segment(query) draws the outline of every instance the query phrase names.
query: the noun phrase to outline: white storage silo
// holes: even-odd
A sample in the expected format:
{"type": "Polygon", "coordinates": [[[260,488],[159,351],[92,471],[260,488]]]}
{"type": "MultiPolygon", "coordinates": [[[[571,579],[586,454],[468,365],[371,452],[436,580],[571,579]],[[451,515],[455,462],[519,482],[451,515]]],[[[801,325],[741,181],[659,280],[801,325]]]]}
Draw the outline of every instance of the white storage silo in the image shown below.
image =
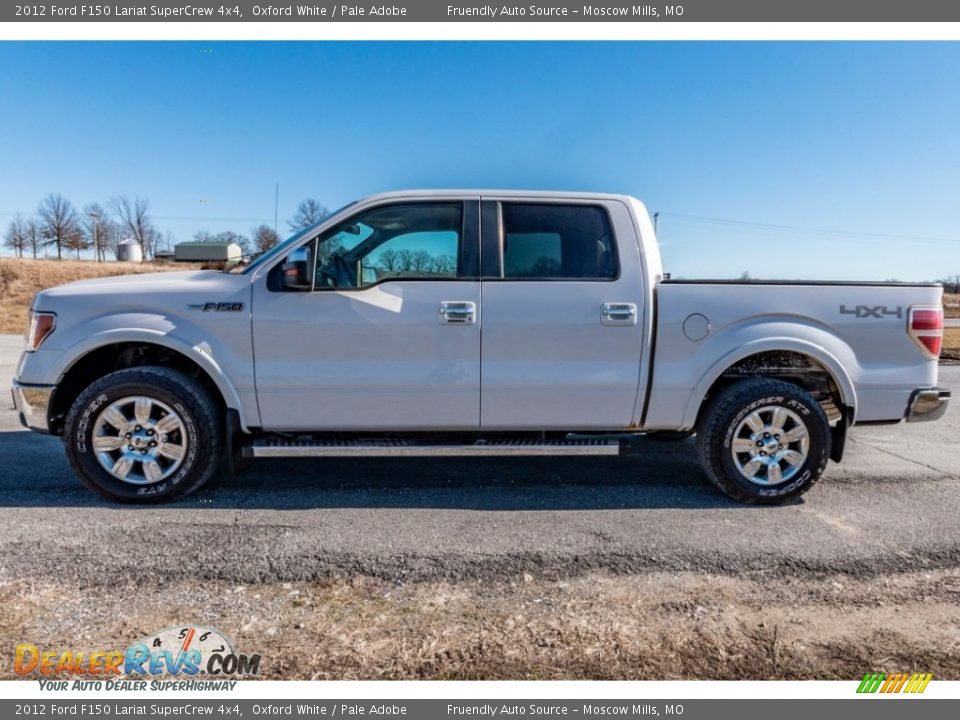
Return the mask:
{"type": "Polygon", "coordinates": [[[117,251],[117,260],[129,262],[143,262],[143,251],[141,246],[135,239],[129,238],[120,241],[117,251]]]}

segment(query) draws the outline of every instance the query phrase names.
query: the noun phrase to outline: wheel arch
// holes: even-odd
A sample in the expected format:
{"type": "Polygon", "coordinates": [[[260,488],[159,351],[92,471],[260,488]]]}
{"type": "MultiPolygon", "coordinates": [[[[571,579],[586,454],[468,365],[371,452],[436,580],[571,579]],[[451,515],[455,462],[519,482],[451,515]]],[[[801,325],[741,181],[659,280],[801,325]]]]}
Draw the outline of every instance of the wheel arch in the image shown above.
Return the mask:
{"type": "Polygon", "coordinates": [[[821,345],[795,338],[765,338],[748,342],[732,350],[714,363],[697,384],[690,396],[684,414],[694,428],[698,425],[704,408],[716,392],[739,379],[750,377],[768,377],[786,380],[807,390],[820,400],[824,390],[819,384],[826,379],[831,394],[846,422],[853,423],[856,406],[856,390],[852,380],[840,359],[821,345]]]}
{"type": "Polygon", "coordinates": [[[103,340],[80,351],[61,374],[52,397],[49,412],[49,422],[51,433],[60,435],[67,412],[80,393],[93,382],[116,370],[145,365],[156,365],[173,368],[197,379],[208,391],[223,411],[231,409],[239,412],[241,408],[239,396],[214,359],[200,348],[190,347],[167,335],[151,334],[147,336],[111,337],[108,343],[103,340]]]}

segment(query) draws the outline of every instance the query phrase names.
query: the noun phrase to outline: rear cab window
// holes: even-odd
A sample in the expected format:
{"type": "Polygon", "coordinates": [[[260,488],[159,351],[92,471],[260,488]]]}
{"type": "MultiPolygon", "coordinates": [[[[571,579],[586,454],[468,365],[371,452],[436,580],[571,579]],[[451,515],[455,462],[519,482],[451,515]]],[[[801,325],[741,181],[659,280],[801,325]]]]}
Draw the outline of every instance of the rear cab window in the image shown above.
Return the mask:
{"type": "Polygon", "coordinates": [[[504,202],[501,206],[501,243],[502,275],[503,279],[526,280],[615,280],[619,273],[618,258],[608,215],[604,208],[590,205],[504,202]]]}

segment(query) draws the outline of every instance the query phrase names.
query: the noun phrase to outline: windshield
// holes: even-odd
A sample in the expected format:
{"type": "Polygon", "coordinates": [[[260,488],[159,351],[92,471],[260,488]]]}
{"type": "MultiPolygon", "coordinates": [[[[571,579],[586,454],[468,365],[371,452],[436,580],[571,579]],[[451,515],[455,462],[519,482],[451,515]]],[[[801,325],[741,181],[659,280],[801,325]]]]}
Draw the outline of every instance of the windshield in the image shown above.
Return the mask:
{"type": "MultiPolygon", "coordinates": [[[[340,208],[316,224],[303,229],[299,231],[279,244],[257,256],[248,264],[244,266],[236,266],[241,268],[241,274],[246,274],[252,271],[273,259],[284,255],[301,240],[315,231],[318,226],[324,223],[332,217],[338,215],[348,208],[355,204],[355,201],[340,208]]],[[[233,271],[237,268],[229,268],[228,273],[233,271]]]]}

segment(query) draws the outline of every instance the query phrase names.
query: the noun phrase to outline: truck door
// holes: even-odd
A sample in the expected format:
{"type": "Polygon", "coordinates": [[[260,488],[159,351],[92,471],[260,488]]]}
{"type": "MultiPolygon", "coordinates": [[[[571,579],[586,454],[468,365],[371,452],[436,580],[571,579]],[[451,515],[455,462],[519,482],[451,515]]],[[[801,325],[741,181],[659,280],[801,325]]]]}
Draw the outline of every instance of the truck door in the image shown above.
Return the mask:
{"type": "Polygon", "coordinates": [[[481,428],[486,429],[609,429],[630,427],[635,415],[643,338],[643,283],[636,236],[627,207],[616,201],[587,201],[502,198],[484,198],[482,213],[482,293],[483,315],[481,370],[481,428]]]}
{"type": "Polygon", "coordinates": [[[375,430],[478,429],[479,425],[480,375],[479,199],[394,202],[368,207],[300,246],[309,250],[309,267],[315,269],[305,292],[283,289],[281,261],[254,283],[252,316],[256,386],[262,425],[268,430],[375,430]]]}

